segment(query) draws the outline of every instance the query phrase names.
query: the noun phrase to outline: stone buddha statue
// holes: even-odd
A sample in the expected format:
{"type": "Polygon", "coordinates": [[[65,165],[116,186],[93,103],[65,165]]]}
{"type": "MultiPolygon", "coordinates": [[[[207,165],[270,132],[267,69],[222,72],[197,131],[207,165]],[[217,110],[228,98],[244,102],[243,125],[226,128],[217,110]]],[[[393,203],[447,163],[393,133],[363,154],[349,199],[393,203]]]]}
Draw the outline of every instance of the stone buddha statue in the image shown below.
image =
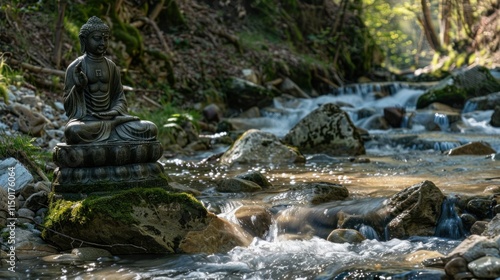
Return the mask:
{"type": "Polygon", "coordinates": [[[116,142],[151,141],[156,139],[158,130],[155,124],[149,121],[142,121],[138,118],[127,113],[127,106],[119,71],[114,62],[104,56],[108,46],[110,29],[99,17],[92,16],[81,28],[79,34],[81,49],[84,54],[72,62],[66,70],[64,94],[64,108],[69,119],[65,131],[66,143],[71,145],[76,144],[85,144],[99,142],[116,142]]]}

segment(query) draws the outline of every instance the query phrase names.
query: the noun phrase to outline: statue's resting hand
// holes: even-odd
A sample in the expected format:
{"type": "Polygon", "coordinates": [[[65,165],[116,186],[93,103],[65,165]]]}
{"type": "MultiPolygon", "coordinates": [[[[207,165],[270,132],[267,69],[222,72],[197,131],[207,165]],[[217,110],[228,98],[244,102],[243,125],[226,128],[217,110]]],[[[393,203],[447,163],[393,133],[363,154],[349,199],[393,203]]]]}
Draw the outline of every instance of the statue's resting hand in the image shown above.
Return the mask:
{"type": "Polygon", "coordinates": [[[88,82],[88,79],[85,73],[83,72],[82,67],[82,60],[80,60],[77,64],[74,69],[74,81],[76,86],[81,89],[87,86],[88,82]]]}
{"type": "Polygon", "coordinates": [[[93,116],[99,118],[99,119],[108,120],[114,119],[121,122],[133,121],[134,120],[139,120],[139,118],[134,116],[124,115],[126,116],[120,115],[121,114],[117,111],[115,110],[111,110],[109,111],[96,113],[92,113],[93,116]]]}

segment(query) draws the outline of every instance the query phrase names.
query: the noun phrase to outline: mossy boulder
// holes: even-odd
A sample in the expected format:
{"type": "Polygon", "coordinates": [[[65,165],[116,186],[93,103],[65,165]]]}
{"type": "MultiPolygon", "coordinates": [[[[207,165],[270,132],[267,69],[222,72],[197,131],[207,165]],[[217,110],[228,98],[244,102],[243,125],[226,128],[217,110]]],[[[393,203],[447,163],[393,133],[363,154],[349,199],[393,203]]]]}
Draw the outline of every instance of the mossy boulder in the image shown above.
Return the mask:
{"type": "Polygon", "coordinates": [[[71,201],[57,198],[53,195],[51,199],[49,211],[44,224],[45,229],[42,234],[44,240],[57,246],[64,250],[87,246],[100,247],[109,251],[113,254],[174,253],[212,253],[225,252],[236,246],[247,246],[250,241],[241,229],[207,211],[200,202],[190,195],[185,193],[172,193],[160,188],[136,188],[101,196],[90,196],[80,201],[71,201]],[[197,244],[197,247],[182,245],[184,244],[197,244]],[[210,234],[212,238],[208,238],[206,234],[210,234]]]}
{"type": "Polygon", "coordinates": [[[476,67],[455,73],[448,77],[419,97],[417,104],[417,109],[424,108],[433,103],[436,102],[442,103],[457,108],[462,108],[467,100],[475,97],[488,95],[488,94],[500,91],[500,84],[491,74],[487,68],[480,66],[476,66],[476,67]]]}

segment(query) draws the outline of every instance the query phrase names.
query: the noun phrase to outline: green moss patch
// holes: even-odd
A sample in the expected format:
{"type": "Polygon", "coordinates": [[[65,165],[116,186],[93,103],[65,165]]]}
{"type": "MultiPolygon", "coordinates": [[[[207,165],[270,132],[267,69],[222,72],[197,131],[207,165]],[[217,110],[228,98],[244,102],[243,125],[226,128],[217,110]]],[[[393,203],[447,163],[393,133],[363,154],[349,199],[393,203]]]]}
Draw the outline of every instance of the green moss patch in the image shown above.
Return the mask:
{"type": "MultiPolygon", "coordinates": [[[[51,229],[57,227],[58,224],[63,224],[72,223],[81,225],[100,216],[107,216],[109,219],[127,224],[133,224],[137,221],[131,216],[134,206],[140,206],[147,207],[151,205],[163,204],[168,205],[172,204],[181,205],[180,211],[195,212],[206,215],[207,211],[199,201],[191,195],[184,193],[172,193],[160,188],[135,188],[105,196],[90,196],[82,200],[76,201],[70,201],[62,199],[56,199],[52,196],[48,214],[45,223],[45,227],[51,229]]],[[[47,233],[45,230],[43,234],[45,237],[47,233]]]]}

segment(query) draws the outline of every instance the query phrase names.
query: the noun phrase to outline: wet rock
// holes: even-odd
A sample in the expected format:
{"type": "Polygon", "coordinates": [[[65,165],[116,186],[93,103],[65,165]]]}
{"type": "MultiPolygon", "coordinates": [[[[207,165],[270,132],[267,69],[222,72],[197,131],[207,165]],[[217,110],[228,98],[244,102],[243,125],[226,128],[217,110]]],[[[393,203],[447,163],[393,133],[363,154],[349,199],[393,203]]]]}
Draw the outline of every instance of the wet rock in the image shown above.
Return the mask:
{"type": "Polygon", "coordinates": [[[488,69],[482,66],[478,66],[458,72],[441,81],[440,83],[430,89],[418,98],[417,105],[417,109],[425,108],[425,107],[434,102],[439,102],[455,108],[462,108],[468,99],[500,91],[500,83],[493,77],[488,69]]]}
{"type": "Polygon", "coordinates": [[[238,178],[254,182],[263,188],[268,188],[272,187],[272,185],[265,176],[261,173],[257,171],[251,171],[237,175],[234,177],[238,178]]]}
{"type": "Polygon", "coordinates": [[[460,218],[464,227],[467,231],[470,231],[471,228],[476,221],[477,223],[477,221],[476,217],[471,214],[467,213],[464,213],[460,215],[460,218]]]}
{"type": "Polygon", "coordinates": [[[442,192],[430,181],[424,181],[401,191],[390,198],[387,203],[387,212],[392,219],[387,226],[390,238],[403,238],[411,236],[430,236],[434,235],[436,225],[441,213],[441,206],[445,198],[442,192]]]}
{"type": "Polygon", "coordinates": [[[466,210],[471,213],[475,215],[478,219],[483,219],[489,217],[491,213],[492,201],[488,199],[483,199],[475,198],[477,199],[472,199],[467,203],[466,210]]]}
{"type": "Polygon", "coordinates": [[[467,266],[467,261],[462,257],[455,257],[446,263],[446,264],[444,268],[447,275],[452,277],[457,274],[459,273],[468,272],[469,270],[467,266]]]}
{"type": "Polygon", "coordinates": [[[346,187],[342,185],[326,182],[312,182],[308,183],[302,183],[290,188],[289,190],[272,197],[270,200],[281,203],[290,204],[313,204],[315,205],[327,202],[339,200],[343,200],[348,197],[349,193],[346,187]]]}
{"type": "Polygon", "coordinates": [[[496,92],[487,95],[478,97],[472,98],[468,100],[464,109],[465,112],[468,112],[476,110],[491,110],[495,109],[496,106],[500,106],[500,92],[496,92]]]}
{"type": "Polygon", "coordinates": [[[272,221],[271,213],[265,207],[257,205],[245,205],[247,206],[242,206],[237,209],[234,214],[239,223],[242,227],[245,230],[253,236],[258,238],[264,239],[266,235],[269,231],[272,221]]]}
{"type": "Polygon", "coordinates": [[[179,251],[186,253],[198,253],[202,252],[211,254],[227,252],[238,246],[248,246],[253,238],[247,235],[242,229],[227,221],[219,218],[212,214],[208,214],[209,218],[208,224],[203,230],[195,230],[189,231],[179,244],[179,251]]]}
{"type": "Polygon", "coordinates": [[[471,142],[469,143],[449,150],[445,152],[445,154],[450,155],[486,155],[495,154],[496,152],[489,144],[482,142],[471,142]]]}
{"type": "Polygon", "coordinates": [[[496,106],[493,113],[491,117],[490,124],[491,126],[496,127],[500,127],[500,106],[496,106]]]}
{"type": "Polygon", "coordinates": [[[164,254],[173,253],[210,253],[226,252],[236,246],[247,246],[251,240],[239,227],[221,219],[207,211],[200,202],[190,195],[183,193],[172,193],[160,188],[150,188],[142,189],[137,188],[114,193],[113,195],[89,197],[79,201],[59,200],[51,202],[49,211],[45,220],[42,236],[49,242],[58,246],[63,250],[73,249],[77,244],[72,240],[55,233],[56,232],[89,242],[106,245],[123,244],[119,246],[110,246],[109,251],[113,254],[160,253],[164,254]]]}
{"type": "Polygon", "coordinates": [[[442,261],[441,260],[444,256],[444,255],[436,251],[424,250],[417,250],[417,251],[407,254],[404,259],[407,262],[417,265],[423,265],[427,267],[443,267],[442,261]]]}
{"type": "Polygon", "coordinates": [[[359,243],[367,239],[358,231],[353,229],[335,229],[328,235],[327,240],[334,243],[348,243],[352,244],[355,243],[359,243]]]}
{"type": "Polygon", "coordinates": [[[347,155],[358,155],[365,154],[365,150],[363,141],[358,131],[350,119],[346,112],[342,111],[337,105],[327,103],[312,112],[304,118],[298,123],[287,133],[283,139],[285,142],[297,147],[304,153],[323,153],[336,156],[347,155]]]}
{"type": "Polygon", "coordinates": [[[37,241],[20,241],[16,247],[16,253],[20,259],[30,259],[42,257],[58,253],[57,248],[46,243],[41,240],[37,241]]]}
{"type": "Polygon", "coordinates": [[[486,278],[488,279],[500,277],[500,258],[491,256],[486,256],[481,258],[480,258],[469,263],[468,267],[475,277],[482,278],[486,278]]]}
{"type": "Polygon", "coordinates": [[[489,222],[488,222],[482,232],[482,235],[487,236],[489,236],[493,237],[500,236],[500,215],[498,214],[489,222]]]}
{"type": "Polygon", "coordinates": [[[217,185],[215,189],[220,192],[253,192],[262,190],[262,189],[259,185],[254,182],[238,178],[229,178],[225,179],[222,179],[217,182],[217,185]]]}
{"type": "Polygon", "coordinates": [[[14,168],[15,178],[15,186],[11,186],[9,187],[15,189],[16,192],[21,190],[23,188],[34,179],[30,172],[16,159],[11,157],[0,161],[0,186],[7,188],[8,184],[9,175],[10,171],[9,168],[14,168]]]}
{"type": "Polygon", "coordinates": [[[498,256],[499,252],[498,245],[494,239],[488,237],[476,235],[472,235],[468,237],[447,256],[451,257],[451,258],[459,256],[464,258],[468,263],[472,261],[487,255],[494,256],[498,256]]]}
{"type": "Polygon", "coordinates": [[[229,150],[222,155],[220,159],[221,164],[226,165],[231,165],[237,163],[262,163],[285,164],[305,162],[304,156],[294,147],[283,144],[274,134],[269,133],[254,129],[246,131],[239,139],[237,139],[229,150]]]}
{"type": "Polygon", "coordinates": [[[396,128],[400,128],[406,113],[406,112],[405,108],[397,107],[387,107],[383,109],[384,117],[384,119],[389,123],[391,127],[396,128]]]}

